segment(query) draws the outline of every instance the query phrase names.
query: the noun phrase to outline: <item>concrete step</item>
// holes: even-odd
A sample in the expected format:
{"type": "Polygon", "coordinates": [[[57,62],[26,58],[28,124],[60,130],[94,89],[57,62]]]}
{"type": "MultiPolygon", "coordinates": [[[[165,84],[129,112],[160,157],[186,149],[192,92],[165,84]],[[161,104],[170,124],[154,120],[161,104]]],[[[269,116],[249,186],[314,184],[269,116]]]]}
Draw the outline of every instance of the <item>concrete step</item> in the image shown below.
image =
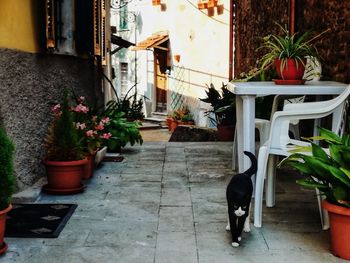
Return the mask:
{"type": "Polygon", "coordinates": [[[151,122],[147,120],[146,120],[148,118],[145,118],[145,120],[142,122],[142,127],[141,125],[140,130],[144,130],[157,129],[161,129],[162,127],[162,123],[160,122],[151,122]]]}

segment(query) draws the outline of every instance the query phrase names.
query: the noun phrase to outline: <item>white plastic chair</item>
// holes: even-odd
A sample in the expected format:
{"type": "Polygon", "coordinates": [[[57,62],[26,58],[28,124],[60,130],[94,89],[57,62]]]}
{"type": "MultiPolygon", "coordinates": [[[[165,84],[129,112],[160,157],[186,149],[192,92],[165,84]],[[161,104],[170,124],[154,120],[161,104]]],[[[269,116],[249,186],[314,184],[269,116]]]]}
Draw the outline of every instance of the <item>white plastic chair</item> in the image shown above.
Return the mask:
{"type": "MultiPolygon", "coordinates": [[[[281,105],[283,102],[282,106],[291,103],[299,103],[304,102],[306,96],[286,95],[276,95],[274,98],[271,111],[270,120],[255,118],[255,127],[259,133],[260,145],[264,144],[268,138],[271,124],[271,119],[273,115],[281,105]]],[[[322,68],[320,62],[315,58],[307,57],[307,62],[305,67],[305,71],[303,77],[307,82],[314,82],[319,81],[322,72],[322,68]]],[[[289,130],[293,135],[294,139],[300,140],[299,127],[299,120],[291,120],[290,123],[289,130]]],[[[236,171],[238,158],[237,151],[237,143],[236,139],[237,135],[237,131],[235,130],[233,145],[232,160],[232,169],[236,171]]]]}
{"type": "MultiPolygon", "coordinates": [[[[322,118],[327,116],[333,114],[332,131],[341,134],[344,129],[342,125],[344,121],[346,100],[350,93],[350,85],[338,96],[331,100],[316,102],[297,103],[285,105],[283,111],[276,111],[272,118],[271,127],[268,140],[259,148],[258,161],[258,170],[256,176],[255,192],[254,223],[254,227],[261,227],[262,223],[262,207],[265,173],[267,178],[266,189],[266,206],[271,207],[275,205],[275,175],[276,155],[288,156],[292,153],[288,152],[297,145],[309,145],[309,143],[298,140],[290,139],[288,132],[290,123],[292,120],[315,119],[322,118]]],[[[320,209],[321,223],[324,230],[329,228],[328,216],[321,206],[321,197],[318,193],[319,209],[320,209]]]]}

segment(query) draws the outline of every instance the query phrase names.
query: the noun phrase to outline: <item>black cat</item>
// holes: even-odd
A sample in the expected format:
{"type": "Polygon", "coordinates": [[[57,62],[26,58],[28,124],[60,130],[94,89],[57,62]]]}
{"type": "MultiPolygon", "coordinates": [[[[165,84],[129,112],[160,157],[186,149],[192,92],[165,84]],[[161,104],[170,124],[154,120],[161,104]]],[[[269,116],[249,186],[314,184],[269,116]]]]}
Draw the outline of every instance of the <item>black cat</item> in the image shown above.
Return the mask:
{"type": "Polygon", "coordinates": [[[252,198],[253,186],[251,176],[256,173],[257,169],[257,160],[255,156],[250,152],[244,151],[244,154],[250,158],[252,164],[250,168],[243,173],[233,176],[227,187],[226,194],[227,201],[228,205],[228,211],[229,221],[226,230],[231,231],[232,239],[232,247],[238,247],[241,237],[242,229],[246,232],[250,232],[249,217],[249,211],[251,199],[252,198]]]}

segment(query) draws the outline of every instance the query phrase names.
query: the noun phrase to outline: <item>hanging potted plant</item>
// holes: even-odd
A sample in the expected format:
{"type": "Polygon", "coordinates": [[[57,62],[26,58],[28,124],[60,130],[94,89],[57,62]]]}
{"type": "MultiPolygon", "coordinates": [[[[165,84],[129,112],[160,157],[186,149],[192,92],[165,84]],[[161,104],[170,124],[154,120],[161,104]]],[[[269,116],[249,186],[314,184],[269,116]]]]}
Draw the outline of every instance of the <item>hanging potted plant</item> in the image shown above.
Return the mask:
{"type": "Polygon", "coordinates": [[[297,181],[298,184],[310,188],[318,188],[320,192],[324,194],[326,198],[323,203],[323,207],[328,211],[330,218],[331,251],[334,255],[350,261],[350,134],[346,133],[341,137],[330,131],[319,127],[320,137],[309,138],[311,143],[311,147],[305,148],[297,148],[294,153],[282,161],[280,165],[288,165],[295,168],[304,174],[306,178],[297,181]],[[322,140],[329,148],[329,153],[319,146],[311,141],[315,139],[322,140]],[[311,154],[304,154],[300,153],[311,149],[311,154]]]}
{"type": "Polygon", "coordinates": [[[83,191],[82,179],[84,171],[84,166],[87,162],[83,149],[82,142],[79,138],[78,132],[74,125],[72,113],[70,110],[69,100],[67,91],[66,93],[65,91],[62,105],[58,104],[53,107],[54,117],[46,139],[46,148],[47,152],[44,162],[46,169],[48,184],[43,187],[43,190],[48,193],[57,194],[71,194],[83,191]]]}
{"type": "Polygon", "coordinates": [[[208,0],[198,0],[197,4],[198,8],[198,9],[203,10],[201,9],[206,9],[208,6],[208,0]]]}
{"type": "Polygon", "coordinates": [[[228,90],[226,84],[222,84],[221,91],[221,95],[218,89],[217,91],[215,87],[211,82],[210,86],[207,86],[208,90],[206,91],[207,97],[199,100],[210,104],[212,108],[204,113],[217,127],[218,131],[218,139],[222,141],[233,141],[234,137],[234,133],[236,120],[235,94],[228,90]],[[215,116],[213,119],[211,116],[212,112],[215,116]]]}
{"type": "Polygon", "coordinates": [[[152,5],[156,6],[161,4],[161,0],[152,0],[152,5]]]}
{"type": "Polygon", "coordinates": [[[0,126],[0,255],[6,252],[8,247],[4,240],[5,229],[6,223],[6,214],[10,211],[12,207],[11,202],[11,198],[15,190],[15,180],[13,164],[14,145],[10,139],[7,135],[4,128],[0,126]]]}
{"type": "Polygon", "coordinates": [[[264,37],[262,46],[258,48],[266,51],[260,61],[262,70],[274,63],[279,80],[275,81],[278,84],[299,84],[303,83],[302,77],[304,73],[306,61],[306,57],[309,57],[315,60],[320,58],[319,57],[317,50],[313,42],[329,30],[327,30],[317,35],[310,32],[306,32],[300,35],[297,33],[291,35],[287,29],[276,23],[282,31],[282,35],[274,34],[270,34],[264,37]]]}

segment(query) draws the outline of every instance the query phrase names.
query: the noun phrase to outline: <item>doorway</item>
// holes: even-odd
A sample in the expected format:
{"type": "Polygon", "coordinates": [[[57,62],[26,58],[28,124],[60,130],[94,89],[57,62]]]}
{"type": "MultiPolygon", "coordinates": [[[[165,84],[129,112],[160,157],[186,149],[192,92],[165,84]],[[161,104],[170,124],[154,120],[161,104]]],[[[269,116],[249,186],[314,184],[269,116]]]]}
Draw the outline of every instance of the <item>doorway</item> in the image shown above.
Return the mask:
{"type": "Polygon", "coordinates": [[[154,51],[154,84],[155,90],[156,104],[155,111],[158,112],[166,113],[167,111],[167,76],[165,72],[165,70],[163,70],[162,60],[161,58],[165,55],[162,53],[166,53],[166,52],[156,49],[154,51]]]}

